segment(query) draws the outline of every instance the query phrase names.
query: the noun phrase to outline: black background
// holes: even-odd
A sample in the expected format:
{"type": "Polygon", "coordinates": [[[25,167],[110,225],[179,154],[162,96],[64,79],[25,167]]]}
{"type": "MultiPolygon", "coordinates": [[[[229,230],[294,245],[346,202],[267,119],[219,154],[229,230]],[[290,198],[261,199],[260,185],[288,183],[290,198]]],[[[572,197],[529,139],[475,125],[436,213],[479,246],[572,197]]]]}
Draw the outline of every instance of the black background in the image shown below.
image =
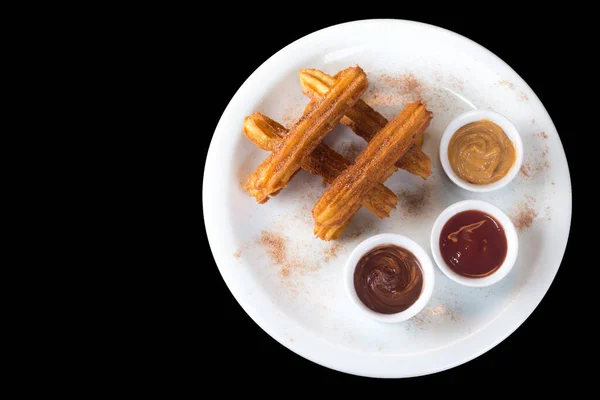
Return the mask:
{"type": "MultiPolygon", "coordinates": [[[[513,379],[539,377],[548,382],[562,382],[576,372],[574,357],[579,356],[578,319],[572,314],[566,317],[564,313],[569,305],[564,295],[575,290],[574,232],[577,227],[573,218],[569,243],[559,272],[549,291],[531,316],[509,337],[487,353],[461,366],[429,376],[399,380],[370,379],[345,374],[322,367],[299,356],[282,346],[264,332],[247,316],[226,287],[212,258],[206,266],[214,292],[212,299],[219,306],[208,309],[211,330],[206,332],[209,342],[217,351],[209,352],[210,374],[217,378],[235,374],[236,378],[301,385],[323,380],[330,383],[416,384],[421,383],[465,383],[494,380],[505,377],[513,379]]],[[[575,112],[573,79],[577,80],[578,68],[571,62],[579,56],[570,44],[575,35],[534,18],[515,15],[479,18],[448,16],[391,15],[383,17],[414,20],[433,24],[461,34],[486,47],[510,65],[532,88],[545,106],[557,128],[567,155],[574,192],[576,188],[575,132],[571,120],[575,112]]],[[[293,41],[316,30],[347,21],[383,16],[362,15],[353,17],[315,16],[308,14],[297,20],[278,20],[272,16],[247,17],[240,10],[240,17],[229,22],[225,28],[236,33],[231,35],[217,35],[212,31],[202,32],[210,37],[202,44],[204,53],[210,55],[210,68],[228,67],[227,79],[215,79],[212,83],[209,108],[206,114],[212,132],[232,96],[251,73],[273,54],[293,41]]],[[[206,135],[205,152],[208,147],[210,135],[206,135]]],[[[574,194],[574,209],[578,197],[574,194]]]]}

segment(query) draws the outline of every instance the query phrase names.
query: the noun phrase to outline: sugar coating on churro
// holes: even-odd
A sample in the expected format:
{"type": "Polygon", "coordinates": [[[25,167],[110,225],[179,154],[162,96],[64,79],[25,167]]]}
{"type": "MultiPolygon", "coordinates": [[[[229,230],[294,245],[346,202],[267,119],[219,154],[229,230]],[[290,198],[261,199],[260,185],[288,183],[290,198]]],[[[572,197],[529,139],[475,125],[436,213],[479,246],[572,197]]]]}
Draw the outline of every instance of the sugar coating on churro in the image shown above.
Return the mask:
{"type": "MultiPolygon", "coordinates": [[[[361,99],[345,115],[340,122],[352,129],[358,135],[368,142],[388,123],[387,119],[361,99]]],[[[424,137],[424,130],[418,135],[414,146],[399,160],[395,164],[395,166],[426,179],[431,175],[431,162],[429,158],[420,148],[422,145],[424,137]]],[[[335,78],[315,69],[304,69],[299,72],[301,87],[304,94],[311,98],[311,102],[316,101],[326,95],[335,82],[335,78]]]]}
{"type": "MultiPolygon", "coordinates": [[[[307,158],[302,161],[301,167],[311,173],[322,177],[326,183],[331,184],[339,174],[351,165],[350,161],[321,142],[307,158]]],[[[244,119],[244,133],[247,138],[263,150],[272,151],[287,133],[287,129],[277,122],[260,113],[255,113],[244,119]]],[[[380,218],[386,218],[395,207],[398,200],[397,195],[380,183],[375,185],[362,201],[362,205],[375,214],[380,218]]]]}
{"type": "Polygon", "coordinates": [[[306,112],[290,130],[283,141],[263,162],[249,178],[244,187],[248,191],[250,196],[255,197],[258,203],[265,203],[270,196],[284,188],[289,180],[298,170],[301,166],[302,160],[312,152],[326,135],[333,129],[344,115],[359,99],[366,89],[368,84],[366,75],[360,67],[351,67],[340,72],[338,78],[327,94],[318,101],[315,106],[306,112]]]}
{"type": "Polygon", "coordinates": [[[361,201],[374,185],[384,178],[389,168],[412,147],[418,135],[426,129],[432,117],[432,113],[426,110],[425,105],[419,102],[415,102],[407,105],[404,109],[395,119],[391,121],[376,135],[372,139],[367,146],[358,156],[354,164],[337,177],[333,183],[322,195],[313,208],[313,215],[315,222],[314,233],[323,240],[329,240],[338,238],[360,207],[361,201]]]}

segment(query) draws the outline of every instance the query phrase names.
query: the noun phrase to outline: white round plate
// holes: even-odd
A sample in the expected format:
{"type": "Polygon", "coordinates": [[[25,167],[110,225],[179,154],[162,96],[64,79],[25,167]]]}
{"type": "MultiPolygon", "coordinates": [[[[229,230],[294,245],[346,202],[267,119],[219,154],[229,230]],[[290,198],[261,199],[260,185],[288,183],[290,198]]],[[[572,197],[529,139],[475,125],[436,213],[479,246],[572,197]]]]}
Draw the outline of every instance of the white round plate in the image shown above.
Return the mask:
{"type": "MultiPolygon", "coordinates": [[[[420,23],[392,20],[368,20],[334,26],[306,36],[278,52],[257,69],[235,94],[218,123],[207,157],[203,188],[204,219],[211,249],[222,276],[238,302],[260,327],[289,349],[314,362],[343,372],[372,377],[407,377],[428,374],[454,367],[481,355],[511,334],[532,312],[551,285],[565,251],[571,219],[571,185],[564,150],[551,119],[533,91],[507,64],[478,44],[449,31],[420,23]],[[261,206],[242,189],[242,183],[267,155],[242,135],[243,117],[259,111],[289,127],[309,102],[301,93],[297,71],[302,68],[318,68],[332,75],[342,69],[358,63],[368,75],[370,87],[362,98],[389,119],[397,115],[405,104],[420,96],[434,114],[423,149],[432,160],[432,176],[426,181],[399,170],[385,184],[399,194],[400,202],[389,218],[381,220],[362,208],[339,241],[326,243],[313,237],[312,206],[324,189],[321,179],[301,170],[280,194],[261,206]],[[358,314],[344,292],[344,261],[357,244],[375,233],[398,233],[410,237],[427,250],[431,228],[438,214],[451,204],[464,199],[480,199],[496,205],[511,217],[519,231],[520,251],[514,268],[501,282],[486,288],[467,288],[452,281],[436,269],[435,290],[426,308],[407,322],[385,325],[358,314]],[[455,186],[443,172],[438,155],[440,138],[447,124],[458,114],[475,108],[493,110],[506,116],[517,126],[524,142],[525,158],[521,173],[510,185],[491,193],[472,193],[455,186]]],[[[343,154],[355,153],[366,144],[344,126],[337,126],[324,141],[343,154]]]]}

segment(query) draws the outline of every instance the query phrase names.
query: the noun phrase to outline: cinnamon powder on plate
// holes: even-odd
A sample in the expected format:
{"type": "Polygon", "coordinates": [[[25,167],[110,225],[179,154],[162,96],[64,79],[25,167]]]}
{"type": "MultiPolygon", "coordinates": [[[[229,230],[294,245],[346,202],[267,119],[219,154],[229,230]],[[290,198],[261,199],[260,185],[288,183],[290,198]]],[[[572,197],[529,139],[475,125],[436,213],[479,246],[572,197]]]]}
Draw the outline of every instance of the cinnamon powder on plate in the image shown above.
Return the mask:
{"type": "Polygon", "coordinates": [[[385,73],[380,76],[379,81],[382,85],[374,85],[368,89],[363,98],[371,107],[383,106],[402,106],[403,104],[423,98],[427,88],[419,81],[413,73],[402,73],[393,75],[385,73]]]}
{"type": "MultiPolygon", "coordinates": [[[[547,158],[548,153],[549,151],[547,146],[541,153],[535,154],[530,155],[530,160],[525,160],[522,165],[520,171],[521,175],[526,178],[533,178],[543,173],[551,168],[551,165],[547,158]]],[[[535,135],[541,138],[546,139],[548,136],[543,131],[533,135],[535,135]]]]}
{"type": "Polygon", "coordinates": [[[500,83],[500,84],[510,89],[512,89],[514,88],[514,84],[511,82],[507,80],[502,80],[498,82],[500,83]]]}
{"type": "Polygon", "coordinates": [[[421,93],[423,86],[420,81],[416,78],[414,74],[410,73],[394,75],[383,74],[381,78],[387,85],[393,87],[398,90],[399,94],[405,94],[416,95],[421,97],[421,93]]]}
{"type": "Polygon", "coordinates": [[[340,153],[342,155],[351,161],[354,161],[359,153],[363,150],[364,146],[362,147],[359,145],[353,142],[346,142],[342,144],[342,145],[340,153]]]}
{"type": "Polygon", "coordinates": [[[258,243],[262,244],[272,261],[277,265],[284,265],[287,261],[287,254],[285,241],[283,236],[277,233],[274,233],[269,231],[263,230],[261,232],[261,236],[258,243]]]}
{"type": "Polygon", "coordinates": [[[323,261],[324,263],[328,263],[330,259],[330,258],[334,258],[337,257],[337,252],[340,246],[340,244],[336,242],[335,241],[332,245],[325,250],[325,256],[323,257],[323,261]]]}
{"type": "Polygon", "coordinates": [[[517,230],[522,232],[530,228],[533,224],[537,216],[537,212],[535,210],[532,206],[532,201],[535,202],[535,200],[531,200],[531,198],[529,198],[523,201],[522,201],[515,206],[515,210],[512,215],[511,219],[517,230]]]}
{"type": "Polygon", "coordinates": [[[266,230],[262,230],[260,237],[256,240],[262,246],[273,263],[281,268],[280,271],[282,278],[288,278],[293,273],[312,271],[319,269],[316,267],[308,266],[301,262],[299,257],[289,248],[289,238],[286,236],[279,233],[266,230]]]}
{"type": "Polygon", "coordinates": [[[531,177],[531,170],[530,163],[528,162],[524,162],[521,167],[520,172],[523,176],[527,178],[531,177]]]}
{"type": "Polygon", "coordinates": [[[418,216],[425,209],[429,202],[431,197],[431,192],[432,190],[430,185],[424,185],[414,190],[404,189],[399,190],[396,194],[397,194],[400,204],[400,208],[402,211],[404,216],[411,217],[418,216]]]}
{"type": "Polygon", "coordinates": [[[535,132],[534,135],[535,136],[542,139],[548,139],[548,135],[543,131],[537,131],[539,132],[535,132]]]}

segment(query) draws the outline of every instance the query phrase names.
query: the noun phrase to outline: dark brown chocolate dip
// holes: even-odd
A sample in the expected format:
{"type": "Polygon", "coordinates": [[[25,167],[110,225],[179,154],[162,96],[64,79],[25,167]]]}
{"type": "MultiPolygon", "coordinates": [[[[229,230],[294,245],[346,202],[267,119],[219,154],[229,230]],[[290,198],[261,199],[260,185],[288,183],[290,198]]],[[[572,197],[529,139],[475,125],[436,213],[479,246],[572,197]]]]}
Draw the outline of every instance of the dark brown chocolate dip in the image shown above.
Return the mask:
{"type": "Polygon", "coordinates": [[[375,248],[366,253],[358,262],[354,274],[354,285],[359,299],[371,310],[384,314],[394,314],[405,310],[415,303],[421,293],[423,285],[423,275],[419,261],[411,252],[404,248],[393,245],[384,245],[375,248]]]}

